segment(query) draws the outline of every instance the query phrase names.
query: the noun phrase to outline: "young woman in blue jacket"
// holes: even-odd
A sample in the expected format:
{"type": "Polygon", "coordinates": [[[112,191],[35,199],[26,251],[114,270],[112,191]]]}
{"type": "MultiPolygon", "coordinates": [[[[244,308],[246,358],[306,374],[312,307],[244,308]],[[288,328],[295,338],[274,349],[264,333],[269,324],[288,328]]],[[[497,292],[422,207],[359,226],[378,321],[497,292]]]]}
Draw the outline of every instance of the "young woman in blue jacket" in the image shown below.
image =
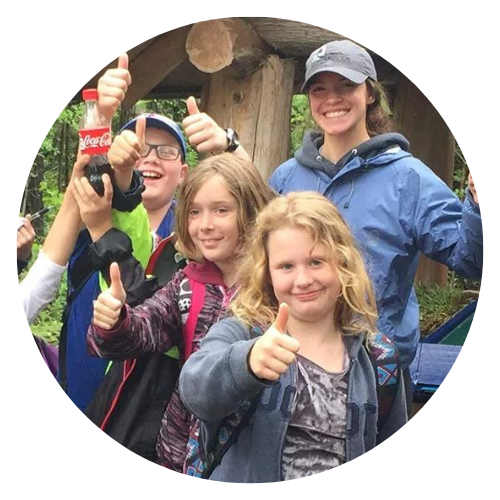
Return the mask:
{"type": "Polygon", "coordinates": [[[347,39],[328,43],[312,53],[306,64],[306,74],[303,90],[308,93],[312,117],[322,131],[306,133],[302,147],[294,157],[276,169],[270,179],[270,185],[282,194],[294,191],[315,190],[329,198],[341,212],[355,236],[374,284],[379,319],[378,327],[394,341],[400,353],[403,366],[408,367],[414,358],[420,337],[418,304],[413,285],[420,252],[466,277],[480,278],[482,270],[482,226],[477,196],[471,178],[464,203],[422,162],[411,155],[408,142],[402,135],[389,132],[391,126],[383,88],[377,81],[377,74],[371,57],[365,50],[347,39]]]}
{"type": "MultiPolygon", "coordinates": [[[[471,177],[463,204],[443,181],[409,152],[409,142],[400,134],[390,132],[392,125],[383,87],[377,80],[377,73],[372,59],[368,52],[349,40],[340,40],[327,43],[312,53],[307,61],[303,90],[308,95],[312,116],[320,130],[307,132],[302,145],[293,158],[278,167],[270,177],[269,184],[280,194],[309,190],[320,192],[335,204],[353,232],[374,285],[379,318],[378,327],[394,341],[400,352],[402,364],[406,369],[414,358],[420,337],[418,304],[413,285],[420,253],[447,266],[462,276],[476,279],[481,277],[483,243],[481,217],[475,189],[471,177]]],[[[190,136],[190,128],[185,128],[190,141],[197,140],[197,135],[190,136]]],[[[224,139],[222,129],[212,135],[224,139]]]]}

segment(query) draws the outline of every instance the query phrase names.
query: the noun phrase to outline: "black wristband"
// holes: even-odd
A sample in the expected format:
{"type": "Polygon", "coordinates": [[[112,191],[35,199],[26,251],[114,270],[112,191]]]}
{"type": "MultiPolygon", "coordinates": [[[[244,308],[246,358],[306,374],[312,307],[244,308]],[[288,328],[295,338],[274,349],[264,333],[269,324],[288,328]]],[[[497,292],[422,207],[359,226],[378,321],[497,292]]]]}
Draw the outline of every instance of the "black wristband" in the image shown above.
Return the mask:
{"type": "Polygon", "coordinates": [[[223,130],[226,132],[227,144],[226,152],[233,152],[239,147],[240,143],[239,137],[237,133],[232,129],[228,128],[223,130]]]}

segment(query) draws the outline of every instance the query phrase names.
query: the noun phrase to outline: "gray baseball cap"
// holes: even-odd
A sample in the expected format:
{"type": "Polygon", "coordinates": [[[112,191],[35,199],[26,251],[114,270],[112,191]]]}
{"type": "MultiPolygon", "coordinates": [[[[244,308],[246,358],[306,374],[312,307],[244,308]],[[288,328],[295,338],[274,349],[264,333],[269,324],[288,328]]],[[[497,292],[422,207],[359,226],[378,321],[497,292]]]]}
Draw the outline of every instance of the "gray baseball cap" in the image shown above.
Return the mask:
{"type": "Polygon", "coordinates": [[[376,70],[372,59],[368,52],[360,46],[349,40],[336,40],[328,43],[316,50],[311,54],[306,62],[306,68],[305,81],[302,87],[303,92],[311,82],[309,81],[317,74],[323,72],[329,72],[336,73],[344,77],[357,84],[365,82],[367,78],[377,80],[376,70]]]}

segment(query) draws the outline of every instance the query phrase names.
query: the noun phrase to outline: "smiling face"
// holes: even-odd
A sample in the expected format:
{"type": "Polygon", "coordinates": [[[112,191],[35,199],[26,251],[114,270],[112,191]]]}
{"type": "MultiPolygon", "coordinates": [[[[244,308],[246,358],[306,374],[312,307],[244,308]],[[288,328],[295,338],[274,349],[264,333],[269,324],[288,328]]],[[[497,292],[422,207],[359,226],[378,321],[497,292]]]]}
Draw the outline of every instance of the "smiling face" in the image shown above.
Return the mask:
{"type": "MultiPolygon", "coordinates": [[[[145,190],[142,195],[144,205],[148,211],[155,211],[171,203],[174,194],[177,187],[184,178],[187,171],[187,166],[183,164],[182,156],[180,155],[176,160],[172,161],[160,159],[153,148],[148,155],[140,159],[137,163],[136,167],[143,173],[144,179],[145,190]]],[[[176,139],[167,131],[155,128],[147,128],[145,132],[145,142],[152,145],[168,145],[180,148],[176,139]]]]}
{"type": "Polygon", "coordinates": [[[365,83],[358,85],[335,73],[324,72],[315,76],[313,82],[308,88],[308,94],[312,116],[317,125],[324,131],[325,135],[334,137],[341,136],[348,137],[350,141],[359,144],[369,139],[366,124],[366,116],[367,106],[374,100],[369,94],[365,83]]]}
{"type": "Polygon", "coordinates": [[[269,260],[269,271],[274,293],[279,303],[286,302],[290,308],[290,316],[302,322],[310,323],[323,321],[330,317],[333,323],[336,302],[341,292],[341,287],[336,266],[332,264],[325,245],[321,243],[314,244],[313,239],[305,229],[297,227],[285,227],[270,233],[267,244],[269,260]]]}
{"type": "Polygon", "coordinates": [[[226,183],[220,175],[214,175],[204,182],[194,196],[189,208],[188,231],[190,237],[198,250],[204,258],[216,264],[223,274],[231,272],[235,265],[240,240],[238,226],[238,215],[239,205],[234,196],[230,193],[226,183]]]}

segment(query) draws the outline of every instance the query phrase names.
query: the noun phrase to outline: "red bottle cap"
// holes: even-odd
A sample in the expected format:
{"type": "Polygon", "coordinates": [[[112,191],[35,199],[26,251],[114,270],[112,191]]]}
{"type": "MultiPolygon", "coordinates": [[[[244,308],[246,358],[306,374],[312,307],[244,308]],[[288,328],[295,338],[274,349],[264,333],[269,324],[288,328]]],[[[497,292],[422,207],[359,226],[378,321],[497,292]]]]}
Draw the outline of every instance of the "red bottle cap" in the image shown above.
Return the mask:
{"type": "Polygon", "coordinates": [[[85,101],[93,100],[97,100],[98,96],[98,94],[97,89],[84,89],[82,93],[83,99],[85,101]]]}

